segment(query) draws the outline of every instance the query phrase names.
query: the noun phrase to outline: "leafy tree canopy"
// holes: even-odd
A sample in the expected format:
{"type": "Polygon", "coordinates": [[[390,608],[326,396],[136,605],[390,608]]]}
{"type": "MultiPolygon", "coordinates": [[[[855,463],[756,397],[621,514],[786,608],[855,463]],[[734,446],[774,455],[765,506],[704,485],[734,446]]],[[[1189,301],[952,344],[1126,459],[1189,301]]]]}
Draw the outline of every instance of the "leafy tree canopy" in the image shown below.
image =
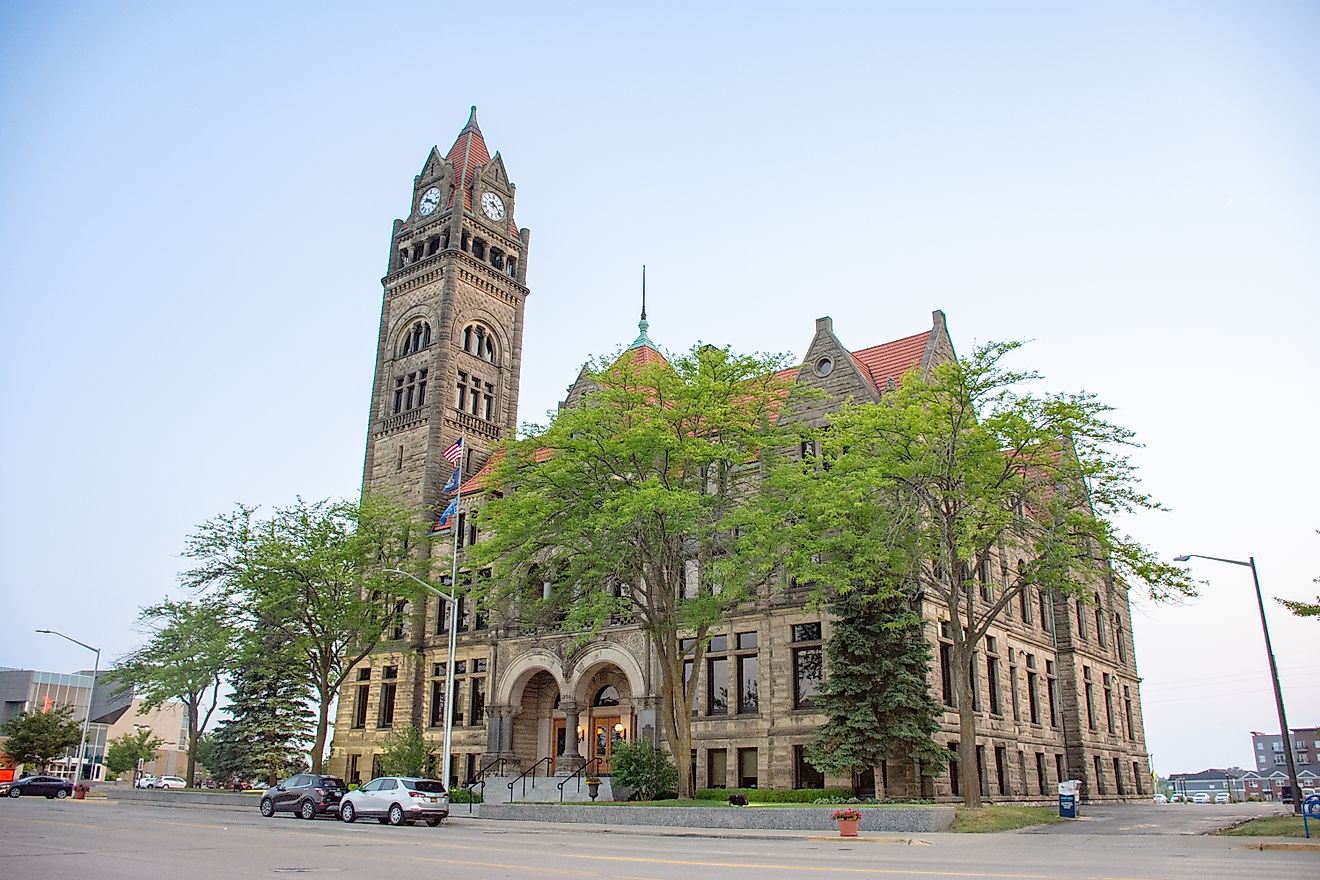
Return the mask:
{"type": "Polygon", "coordinates": [[[420,777],[432,774],[434,770],[434,758],[432,753],[437,749],[437,744],[426,739],[421,730],[411,724],[403,727],[394,729],[386,739],[382,750],[379,755],[381,775],[420,777]]]}
{"type": "Polygon", "coordinates": [[[16,763],[42,770],[65,751],[78,746],[81,740],[82,724],[73,718],[73,707],[64,705],[55,707],[47,711],[27,711],[0,725],[0,736],[5,737],[3,749],[16,763]]]}
{"type": "Polygon", "coordinates": [[[125,733],[109,742],[105,757],[105,766],[107,771],[116,775],[136,770],[139,761],[148,762],[154,759],[157,751],[165,742],[158,737],[148,728],[139,728],[133,732],[125,733]]]}
{"type": "Polygon", "coordinates": [[[680,790],[687,786],[690,757],[690,712],[707,631],[771,577],[774,562],[738,566],[732,562],[740,537],[733,528],[733,516],[756,495],[762,457],[788,440],[776,417],[785,408],[788,385],[778,374],[783,358],[742,355],[702,346],[669,363],[638,358],[633,351],[586,373],[594,388],[578,404],[560,411],[550,425],[533,428],[527,438],[507,443],[494,460],[484,505],[477,513],[485,538],[470,549],[467,562],[475,569],[491,566],[494,577],[479,580],[473,589],[484,606],[514,609],[526,626],[557,625],[593,633],[622,615],[634,618],[651,636],[662,666],[661,727],[681,767],[680,790]],[[692,681],[686,681],[677,639],[682,632],[696,637],[692,681]]]}
{"type": "Polygon", "coordinates": [[[317,716],[310,757],[314,773],[322,770],[331,706],[348,671],[374,648],[385,629],[397,618],[399,601],[415,597],[412,587],[382,570],[394,567],[417,568],[409,555],[418,525],[416,515],[395,499],[366,494],[360,502],[306,502],[301,499],[263,519],[245,505],[202,524],[188,540],[185,554],[194,564],[183,576],[185,586],[206,591],[226,601],[236,620],[249,629],[276,632],[290,672],[314,694],[317,716]]]}

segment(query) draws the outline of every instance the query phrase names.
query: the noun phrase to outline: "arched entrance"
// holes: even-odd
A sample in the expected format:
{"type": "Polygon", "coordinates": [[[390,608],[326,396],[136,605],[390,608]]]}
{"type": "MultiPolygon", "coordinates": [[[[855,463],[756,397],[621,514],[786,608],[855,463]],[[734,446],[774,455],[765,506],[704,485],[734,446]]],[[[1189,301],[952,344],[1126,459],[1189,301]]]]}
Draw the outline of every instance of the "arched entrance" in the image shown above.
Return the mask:
{"type": "Polygon", "coordinates": [[[515,706],[512,722],[511,750],[521,767],[526,768],[545,758],[560,755],[562,748],[556,740],[563,738],[565,726],[562,712],[559,708],[560,690],[558,682],[549,671],[542,670],[532,674],[527,680],[515,706]]]}
{"type": "Polygon", "coordinates": [[[611,774],[614,751],[619,744],[635,738],[636,725],[635,696],[629,679],[618,666],[606,661],[585,669],[578,679],[574,692],[579,710],[582,757],[592,766],[590,771],[601,774],[611,774]]]}

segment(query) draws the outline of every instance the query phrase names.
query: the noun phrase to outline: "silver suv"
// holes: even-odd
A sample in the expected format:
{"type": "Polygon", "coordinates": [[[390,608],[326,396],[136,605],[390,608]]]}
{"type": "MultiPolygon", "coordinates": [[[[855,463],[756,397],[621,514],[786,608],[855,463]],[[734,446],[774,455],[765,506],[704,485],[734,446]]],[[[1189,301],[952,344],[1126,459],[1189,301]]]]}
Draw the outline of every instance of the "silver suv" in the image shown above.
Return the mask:
{"type": "Polygon", "coordinates": [[[339,804],[339,816],[345,822],[352,823],[360,816],[377,818],[380,823],[395,825],[411,824],[421,818],[430,827],[438,826],[449,814],[449,796],[443,784],[439,780],[389,776],[374,778],[356,790],[344,794],[339,804]]]}

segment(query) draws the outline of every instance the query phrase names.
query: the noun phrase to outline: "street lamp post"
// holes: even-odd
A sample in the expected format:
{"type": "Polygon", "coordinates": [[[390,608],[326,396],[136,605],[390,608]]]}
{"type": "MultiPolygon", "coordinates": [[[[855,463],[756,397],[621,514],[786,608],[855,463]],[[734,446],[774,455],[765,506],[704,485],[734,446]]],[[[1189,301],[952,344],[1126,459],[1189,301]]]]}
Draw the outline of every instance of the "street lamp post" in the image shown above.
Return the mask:
{"type": "Polygon", "coordinates": [[[74,773],[74,783],[79,784],[85,755],[86,741],[96,682],[96,678],[99,671],[99,663],[100,649],[93,647],[59,632],[47,629],[40,629],[35,632],[56,635],[91,651],[95,654],[94,668],[91,687],[89,689],[87,709],[82,727],[77,764],[74,773]]]}
{"type": "Polygon", "coordinates": [[[390,568],[383,571],[403,576],[413,581],[438,597],[449,605],[448,637],[448,657],[446,665],[446,686],[443,735],[442,776],[443,783],[447,788],[450,784],[454,677],[457,625],[456,614],[457,599],[453,592],[456,588],[455,583],[451,582],[451,594],[446,594],[435,587],[408,572],[398,569],[390,568]]]}
{"type": "Polygon", "coordinates": [[[1267,624],[1264,604],[1253,555],[1246,561],[1196,554],[1186,554],[1173,559],[1177,562],[1186,562],[1193,558],[1199,558],[1251,568],[1274,693],[1292,796],[1294,813],[1302,813],[1301,798],[1290,732],[1287,721],[1277,667],[1267,624]]]}

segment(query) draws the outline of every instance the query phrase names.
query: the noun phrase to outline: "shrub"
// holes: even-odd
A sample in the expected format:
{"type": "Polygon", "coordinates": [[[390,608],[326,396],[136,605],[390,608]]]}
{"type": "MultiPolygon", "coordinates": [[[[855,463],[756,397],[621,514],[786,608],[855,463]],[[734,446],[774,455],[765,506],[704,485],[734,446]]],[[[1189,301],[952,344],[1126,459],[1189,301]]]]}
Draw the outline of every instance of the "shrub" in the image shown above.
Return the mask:
{"type": "Polygon", "coordinates": [[[611,770],[614,784],[635,788],[637,799],[651,800],[661,793],[677,789],[678,783],[677,770],[667,754],[645,741],[620,742],[615,746],[611,759],[611,770]]]}
{"type": "Polygon", "coordinates": [[[450,790],[450,804],[463,804],[474,803],[479,804],[483,802],[482,794],[478,791],[469,789],[462,787],[456,787],[450,790]]]}

